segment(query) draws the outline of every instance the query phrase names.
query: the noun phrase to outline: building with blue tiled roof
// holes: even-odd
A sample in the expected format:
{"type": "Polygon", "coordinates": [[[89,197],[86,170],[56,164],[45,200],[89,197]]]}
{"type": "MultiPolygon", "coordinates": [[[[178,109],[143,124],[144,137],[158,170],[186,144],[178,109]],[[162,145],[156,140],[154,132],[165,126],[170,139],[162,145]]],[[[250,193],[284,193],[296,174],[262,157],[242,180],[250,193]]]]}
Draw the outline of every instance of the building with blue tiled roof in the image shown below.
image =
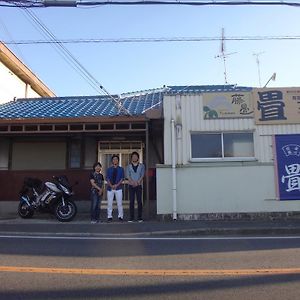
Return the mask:
{"type": "MultiPolygon", "coordinates": [[[[75,190],[75,200],[89,200],[89,183],[88,176],[94,161],[101,161],[104,174],[110,163],[111,154],[118,154],[123,167],[127,166],[131,151],[137,151],[147,167],[143,193],[146,217],[156,205],[158,215],[171,215],[175,218],[194,218],[218,215],[269,212],[287,212],[300,210],[298,202],[283,203],[277,200],[274,185],[274,158],[271,150],[273,134],[300,134],[300,127],[295,116],[283,116],[283,123],[266,119],[270,116],[274,119],[274,109],[269,115],[265,103],[260,101],[259,95],[276,97],[280,94],[285,95],[285,90],[261,90],[248,87],[232,85],[192,85],[188,86],[165,86],[161,88],[107,96],[60,97],[52,98],[21,99],[0,105],[0,185],[8,187],[0,195],[0,201],[17,200],[19,188],[25,176],[38,177],[43,180],[50,179],[53,175],[66,174],[71,182],[80,181],[75,190]]],[[[290,88],[286,94],[297,99],[299,90],[290,88]]],[[[124,184],[124,199],[128,198],[127,185],[124,184]]],[[[296,102],[290,111],[297,111],[296,102]]],[[[289,102],[285,102],[285,107],[289,107],[289,102]]]]}
{"type": "MultiPolygon", "coordinates": [[[[12,199],[16,200],[18,196],[18,188],[22,183],[24,176],[40,177],[45,180],[59,173],[63,173],[69,177],[70,181],[79,181],[80,185],[76,187],[76,199],[89,199],[88,176],[94,162],[100,160],[103,166],[104,174],[110,163],[111,154],[118,154],[120,158],[120,163],[125,167],[132,151],[137,151],[148,167],[147,174],[154,174],[155,163],[163,162],[162,147],[163,143],[162,128],[162,116],[163,96],[166,88],[152,90],[127,93],[120,95],[40,98],[28,99],[19,99],[0,105],[0,140],[2,146],[0,152],[0,184],[7,185],[7,181],[15,186],[11,189],[7,189],[0,197],[0,201],[12,199]],[[9,181],[13,176],[14,180],[9,181]]],[[[155,191],[154,182],[149,176],[148,183],[153,187],[148,189],[148,197],[156,198],[153,191],[155,191]]]]}
{"type": "Polygon", "coordinates": [[[163,142],[163,100],[166,95],[189,93],[199,93],[210,90],[212,92],[218,90],[235,90],[235,86],[165,86],[160,88],[108,96],[55,97],[49,98],[19,99],[0,105],[0,137],[2,146],[0,156],[0,183],[5,186],[9,183],[14,186],[0,195],[1,200],[17,199],[17,191],[25,175],[36,176],[45,179],[62,172],[68,175],[71,181],[81,181],[77,189],[77,199],[88,199],[87,180],[78,180],[78,178],[86,178],[94,162],[100,159],[105,169],[109,164],[109,158],[112,153],[119,153],[123,167],[128,161],[129,153],[134,150],[138,151],[148,168],[149,177],[145,183],[145,187],[149,185],[148,192],[144,195],[148,202],[147,206],[150,206],[149,198],[156,199],[154,181],[155,167],[157,163],[164,163],[163,142]],[[15,180],[9,180],[13,176],[15,180]]]}

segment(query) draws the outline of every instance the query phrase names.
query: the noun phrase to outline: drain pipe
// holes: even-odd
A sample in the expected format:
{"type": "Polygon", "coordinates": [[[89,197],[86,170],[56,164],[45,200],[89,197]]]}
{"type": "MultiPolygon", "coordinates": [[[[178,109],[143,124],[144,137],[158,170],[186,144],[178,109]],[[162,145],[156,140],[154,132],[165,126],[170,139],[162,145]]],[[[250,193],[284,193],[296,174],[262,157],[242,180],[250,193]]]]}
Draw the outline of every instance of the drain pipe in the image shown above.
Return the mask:
{"type": "Polygon", "coordinates": [[[175,122],[173,118],[171,121],[171,140],[172,146],[171,144],[172,160],[172,188],[173,208],[173,220],[177,220],[177,194],[176,175],[176,145],[175,126],[175,122]]]}

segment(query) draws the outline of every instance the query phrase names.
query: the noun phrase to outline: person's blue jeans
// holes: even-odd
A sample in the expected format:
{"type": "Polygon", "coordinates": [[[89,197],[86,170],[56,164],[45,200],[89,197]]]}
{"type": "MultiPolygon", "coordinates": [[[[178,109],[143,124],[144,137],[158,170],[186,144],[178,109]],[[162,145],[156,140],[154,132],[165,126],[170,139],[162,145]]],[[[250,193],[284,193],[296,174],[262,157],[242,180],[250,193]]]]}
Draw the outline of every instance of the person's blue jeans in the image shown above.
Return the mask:
{"type": "Polygon", "coordinates": [[[141,185],[134,187],[130,185],[129,184],[129,189],[130,207],[130,220],[134,220],[134,212],[135,196],[136,196],[138,207],[138,218],[139,220],[142,219],[142,187],[141,185]]]}
{"type": "Polygon", "coordinates": [[[102,198],[99,194],[97,190],[92,190],[91,193],[91,220],[94,221],[99,221],[100,216],[100,212],[101,198],[102,198]]]}

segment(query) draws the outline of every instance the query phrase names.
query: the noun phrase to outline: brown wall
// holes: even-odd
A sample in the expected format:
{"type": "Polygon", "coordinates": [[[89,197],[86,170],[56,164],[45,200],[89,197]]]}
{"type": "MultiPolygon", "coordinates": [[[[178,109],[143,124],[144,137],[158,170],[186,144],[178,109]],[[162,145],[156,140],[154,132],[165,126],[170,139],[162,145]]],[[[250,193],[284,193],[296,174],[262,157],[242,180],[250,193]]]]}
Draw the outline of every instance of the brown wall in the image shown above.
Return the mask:
{"type": "Polygon", "coordinates": [[[90,189],[89,176],[90,170],[78,170],[40,171],[0,171],[0,201],[13,201],[18,200],[19,196],[19,192],[22,186],[23,181],[25,177],[33,177],[38,178],[43,181],[51,181],[52,176],[63,175],[67,176],[71,185],[73,185],[77,180],[79,184],[74,187],[74,200],[89,200],[89,195],[90,189]]]}
{"type": "Polygon", "coordinates": [[[55,142],[48,142],[44,141],[40,142],[36,141],[32,142],[17,142],[17,141],[13,143],[12,152],[12,164],[11,166],[12,170],[59,170],[57,169],[64,170],[66,167],[66,162],[67,144],[65,141],[55,142]]]}
{"type": "MultiPolygon", "coordinates": [[[[43,181],[43,182],[52,180],[52,176],[62,175],[66,175],[71,185],[78,181],[78,185],[74,186],[74,191],[75,195],[73,197],[74,200],[90,200],[90,188],[89,175],[92,170],[63,170],[55,171],[51,170],[45,171],[20,171],[15,170],[11,171],[5,170],[0,170],[0,201],[15,201],[19,199],[19,192],[22,186],[25,177],[32,177],[37,178],[43,181]]],[[[148,172],[149,180],[149,195],[151,200],[156,200],[156,173],[154,168],[150,168],[148,172]]]]}

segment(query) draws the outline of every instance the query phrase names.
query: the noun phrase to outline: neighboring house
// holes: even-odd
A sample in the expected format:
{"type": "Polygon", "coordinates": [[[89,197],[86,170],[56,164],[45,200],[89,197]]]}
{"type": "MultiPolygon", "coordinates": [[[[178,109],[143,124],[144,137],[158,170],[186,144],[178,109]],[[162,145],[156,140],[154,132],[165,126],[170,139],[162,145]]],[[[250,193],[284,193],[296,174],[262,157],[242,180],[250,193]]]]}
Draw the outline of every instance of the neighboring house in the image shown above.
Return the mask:
{"type": "Polygon", "coordinates": [[[51,97],[56,96],[38,77],[15,56],[1,41],[0,43],[0,103],[4,103],[19,98],[47,97],[51,97]]]}
{"type": "Polygon", "coordinates": [[[164,124],[164,164],[157,166],[157,212],[161,215],[173,215],[173,218],[214,218],[267,213],[300,212],[300,88],[279,88],[255,89],[230,85],[228,86],[192,86],[172,87],[164,96],[163,106],[164,124]]]}
{"type": "Polygon", "coordinates": [[[0,105],[0,186],[4,187],[0,194],[0,201],[18,200],[18,192],[22,184],[24,177],[37,177],[43,180],[51,180],[53,175],[65,174],[73,184],[76,180],[80,183],[75,189],[75,200],[88,200],[90,191],[89,174],[95,161],[101,161],[104,173],[111,163],[110,159],[113,154],[118,154],[120,158],[120,163],[124,167],[128,164],[131,151],[138,151],[142,160],[146,165],[148,175],[144,187],[151,186],[146,190],[145,201],[146,207],[149,207],[149,199],[155,199],[155,183],[153,173],[156,163],[163,163],[163,155],[162,90],[159,89],[116,96],[112,96],[115,100],[108,96],[21,99],[0,105]],[[128,110],[129,114],[121,110],[118,103],[128,110]]]}

